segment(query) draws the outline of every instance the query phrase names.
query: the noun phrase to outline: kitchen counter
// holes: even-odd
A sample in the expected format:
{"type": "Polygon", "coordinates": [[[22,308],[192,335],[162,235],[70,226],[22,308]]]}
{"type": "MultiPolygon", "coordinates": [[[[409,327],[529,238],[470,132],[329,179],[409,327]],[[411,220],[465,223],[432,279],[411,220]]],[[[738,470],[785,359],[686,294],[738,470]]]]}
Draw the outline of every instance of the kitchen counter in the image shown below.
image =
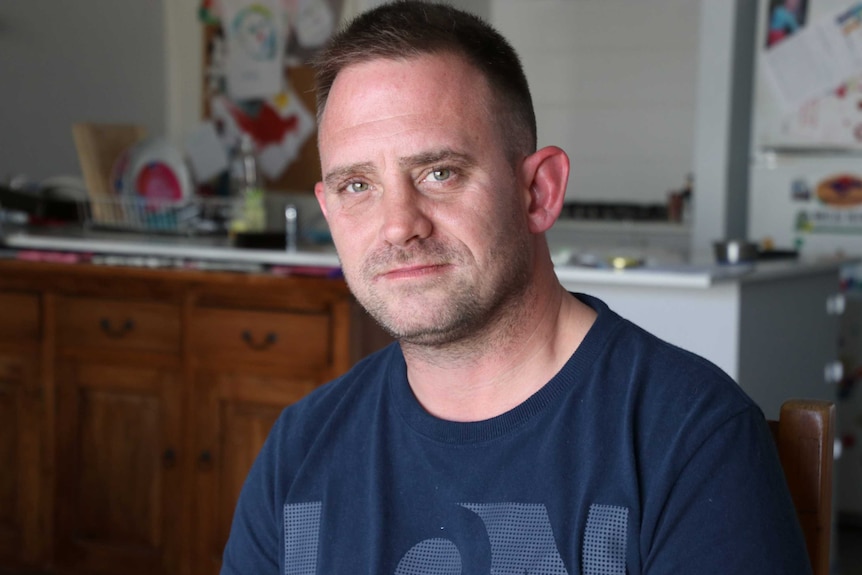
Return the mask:
{"type": "Polygon", "coordinates": [[[554,268],[562,284],[572,291],[589,291],[589,286],[600,285],[629,286],[647,286],[673,288],[686,288],[705,289],[733,282],[750,282],[767,281],[826,272],[832,273],[855,262],[851,260],[833,258],[829,259],[792,259],[730,265],[706,263],[700,264],[677,264],[653,266],[645,266],[619,270],[611,268],[595,268],[572,265],[558,265],[554,268]]]}
{"type": "Polygon", "coordinates": [[[256,271],[264,266],[291,266],[329,268],[340,268],[340,263],[333,245],[305,245],[295,251],[239,248],[233,247],[229,239],[223,236],[197,236],[193,237],[145,235],[63,228],[58,230],[14,231],[6,235],[1,243],[13,250],[36,250],[83,254],[98,254],[104,263],[131,263],[147,267],[171,267],[176,260],[194,261],[205,267],[216,269],[235,269],[239,271],[256,271]]]}
{"type": "MultiPolygon", "coordinates": [[[[13,250],[36,250],[118,256],[114,261],[149,261],[152,268],[172,259],[197,260],[216,267],[220,263],[226,266],[249,263],[249,271],[256,269],[255,264],[262,266],[301,266],[327,268],[341,267],[333,245],[305,245],[292,252],[268,249],[234,248],[227,237],[187,237],[143,235],[74,229],[59,230],[13,231],[6,235],[2,243],[13,250]]],[[[764,281],[834,271],[855,262],[849,260],[833,259],[800,260],[790,259],[738,265],[720,265],[709,263],[650,265],[619,270],[608,267],[591,267],[564,263],[556,265],[557,274],[562,283],[571,291],[589,291],[589,287],[599,285],[628,286],[646,286],[705,289],[729,282],[747,282],[764,281]]]]}

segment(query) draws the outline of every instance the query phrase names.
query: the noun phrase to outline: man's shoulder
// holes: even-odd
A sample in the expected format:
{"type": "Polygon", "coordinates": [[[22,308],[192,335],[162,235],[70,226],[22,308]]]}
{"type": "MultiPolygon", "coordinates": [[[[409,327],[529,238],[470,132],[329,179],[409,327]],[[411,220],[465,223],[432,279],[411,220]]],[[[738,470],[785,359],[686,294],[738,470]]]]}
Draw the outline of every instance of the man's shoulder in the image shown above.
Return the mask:
{"type": "Polygon", "coordinates": [[[628,327],[625,331],[623,346],[630,345],[629,351],[635,358],[633,368],[642,375],[646,384],[644,394],[684,408],[683,413],[687,409],[704,409],[711,413],[722,412],[726,418],[745,411],[759,409],[734,379],[714,363],[705,357],[664,340],[626,321],[628,327]]]}
{"type": "Polygon", "coordinates": [[[403,363],[403,357],[397,344],[391,344],[385,348],[369,355],[359,361],[346,373],[316,388],[295,403],[288,406],[283,410],[277,426],[281,433],[294,436],[307,434],[311,430],[320,429],[348,416],[353,419],[360,418],[379,401],[385,389],[391,370],[396,369],[403,363]]]}
{"type": "Polygon", "coordinates": [[[612,394],[627,398],[631,403],[630,407],[642,416],[652,414],[658,417],[688,419],[693,413],[710,414],[703,423],[713,419],[713,425],[726,418],[745,412],[760,410],[731,376],[708,359],[664,340],[617,314],[601,301],[586,296],[585,301],[599,312],[594,331],[587,339],[583,350],[588,357],[592,378],[600,395],[612,394]]]}

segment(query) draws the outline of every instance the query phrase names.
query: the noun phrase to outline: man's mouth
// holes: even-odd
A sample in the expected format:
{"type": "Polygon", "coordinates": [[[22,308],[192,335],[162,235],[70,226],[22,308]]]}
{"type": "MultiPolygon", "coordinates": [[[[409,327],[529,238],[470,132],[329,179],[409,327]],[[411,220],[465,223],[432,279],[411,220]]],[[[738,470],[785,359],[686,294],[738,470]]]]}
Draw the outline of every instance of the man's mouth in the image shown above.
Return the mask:
{"type": "Polygon", "coordinates": [[[376,279],[390,280],[413,279],[419,279],[439,274],[445,268],[450,264],[442,263],[412,263],[407,265],[402,265],[390,268],[380,273],[376,274],[376,279]]]}

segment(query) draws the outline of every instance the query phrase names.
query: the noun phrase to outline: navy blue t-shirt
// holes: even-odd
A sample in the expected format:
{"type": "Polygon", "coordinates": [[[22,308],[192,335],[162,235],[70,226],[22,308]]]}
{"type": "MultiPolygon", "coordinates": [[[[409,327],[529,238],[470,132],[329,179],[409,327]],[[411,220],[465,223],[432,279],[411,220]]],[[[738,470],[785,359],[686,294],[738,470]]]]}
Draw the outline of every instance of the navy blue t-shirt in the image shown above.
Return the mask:
{"type": "Polygon", "coordinates": [[[620,317],[594,297],[576,295],[599,313],[596,321],[562,370],[522,405],[489,420],[466,423],[445,421],[428,414],[415,399],[406,378],[406,364],[397,343],[365,359],[346,374],[286,409],[271,432],[243,487],[224,557],[222,574],[287,575],[610,574],[811,573],[803,540],[772,439],[761,411],[726,374],[704,359],[662,341],[620,317]]]}

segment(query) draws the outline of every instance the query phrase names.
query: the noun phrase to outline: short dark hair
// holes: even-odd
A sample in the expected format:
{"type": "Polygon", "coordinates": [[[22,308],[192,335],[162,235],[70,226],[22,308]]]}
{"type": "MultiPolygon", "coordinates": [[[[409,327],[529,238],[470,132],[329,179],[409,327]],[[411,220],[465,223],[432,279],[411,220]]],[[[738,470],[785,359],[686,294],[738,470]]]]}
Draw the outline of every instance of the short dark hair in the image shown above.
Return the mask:
{"type": "Polygon", "coordinates": [[[536,121],[530,90],[519,57],[508,41],[490,25],[477,16],[445,4],[413,0],[398,0],[360,14],[332,38],[326,47],[310,62],[315,71],[318,120],[323,115],[329,93],[338,73],[347,66],[377,59],[405,59],[428,54],[451,53],[462,57],[486,77],[499,110],[493,111],[501,116],[503,132],[512,147],[527,155],[536,150],[536,121]]]}

